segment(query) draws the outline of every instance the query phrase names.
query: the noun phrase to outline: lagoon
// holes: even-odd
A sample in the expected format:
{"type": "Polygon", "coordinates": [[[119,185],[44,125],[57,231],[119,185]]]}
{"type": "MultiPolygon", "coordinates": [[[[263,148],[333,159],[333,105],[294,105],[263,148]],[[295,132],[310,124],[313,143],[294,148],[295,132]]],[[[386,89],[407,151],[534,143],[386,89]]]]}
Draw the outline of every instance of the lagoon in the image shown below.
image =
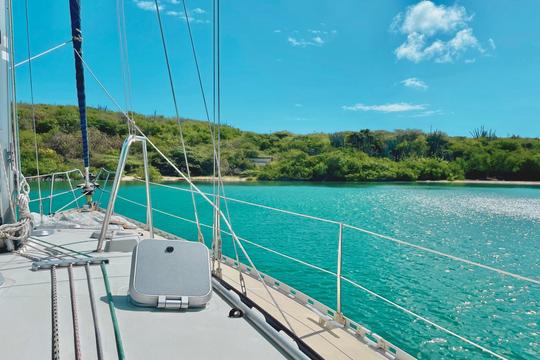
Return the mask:
{"type": "MultiPolygon", "coordinates": [[[[532,278],[540,279],[540,191],[539,187],[438,184],[337,184],[244,182],[240,184],[225,184],[225,191],[229,197],[338,221],[532,278]]],[[[504,356],[514,359],[540,358],[540,286],[467,265],[346,228],[343,234],[343,275],[371,290],[439,324],[504,356]]],[[[231,221],[238,236],[330,271],[336,272],[338,231],[337,225],[289,215],[228,200],[231,221]]],[[[463,358],[486,359],[490,357],[364,292],[345,283],[343,287],[343,308],[345,315],[364,325],[420,359],[463,358]]],[[[244,243],[256,266],[260,269],[330,306],[335,308],[335,277],[244,243]]],[[[152,186],[153,208],[190,220],[194,219],[190,193],[160,186],[152,186]]],[[[196,241],[196,227],[191,223],[153,211],[156,227],[196,241]]],[[[122,185],[119,195],[141,203],[146,202],[143,183],[131,182],[122,185]]],[[[145,219],[144,208],[119,198],[116,211],[141,221],[145,219]]],[[[201,222],[212,225],[211,207],[198,196],[197,201],[201,222]]],[[[231,238],[223,235],[225,255],[234,256],[231,238]]],[[[56,209],[71,200],[69,193],[53,203],[56,209]]],[[[203,191],[212,192],[212,184],[199,184],[203,191]]],[[[204,228],[205,241],[211,241],[211,230],[204,228]]],[[[102,206],[106,207],[107,193],[101,196],[102,206]]],[[[94,199],[101,197],[99,190],[94,199]]]]}

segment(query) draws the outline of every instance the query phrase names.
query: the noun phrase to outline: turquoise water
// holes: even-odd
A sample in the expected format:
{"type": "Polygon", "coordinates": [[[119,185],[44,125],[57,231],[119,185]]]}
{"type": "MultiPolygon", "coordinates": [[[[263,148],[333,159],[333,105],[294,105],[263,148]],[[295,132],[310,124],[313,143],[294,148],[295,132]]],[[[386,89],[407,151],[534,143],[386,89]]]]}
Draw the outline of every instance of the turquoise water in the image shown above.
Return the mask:
{"type": "MultiPolygon", "coordinates": [[[[322,185],[289,183],[226,184],[227,196],[340,221],[523,275],[540,279],[540,188],[454,185],[380,184],[353,185],[347,184],[322,185]]],[[[343,240],[343,275],[397,303],[437,323],[508,358],[517,359],[540,358],[540,286],[535,285],[425,253],[346,228],[343,240]]],[[[420,359],[491,359],[488,355],[390,306],[360,290],[343,283],[343,310],[345,315],[359,322],[420,359]]],[[[337,226],[229,202],[232,223],[239,236],[310,263],[335,272],[338,234],[337,226]]],[[[330,306],[335,307],[335,278],[252,246],[244,245],[258,268],[330,306]]],[[[152,189],[152,201],[155,208],[193,219],[190,194],[154,185],[152,189]]],[[[190,239],[196,239],[195,225],[154,212],[155,226],[190,239]]],[[[118,212],[141,221],[145,219],[144,209],[119,199],[116,208],[118,212]]],[[[124,184],[119,194],[144,204],[145,196],[142,184],[124,184]]],[[[198,198],[201,221],[211,225],[211,208],[198,198]]],[[[224,253],[230,256],[234,255],[230,238],[224,236],[224,253]]],[[[70,194],[55,200],[55,209],[70,200],[70,194]]],[[[211,192],[211,186],[202,184],[201,189],[211,192]]],[[[205,230],[206,241],[210,242],[210,231],[205,230]]],[[[102,199],[103,204],[107,199],[106,193],[102,199]]]]}

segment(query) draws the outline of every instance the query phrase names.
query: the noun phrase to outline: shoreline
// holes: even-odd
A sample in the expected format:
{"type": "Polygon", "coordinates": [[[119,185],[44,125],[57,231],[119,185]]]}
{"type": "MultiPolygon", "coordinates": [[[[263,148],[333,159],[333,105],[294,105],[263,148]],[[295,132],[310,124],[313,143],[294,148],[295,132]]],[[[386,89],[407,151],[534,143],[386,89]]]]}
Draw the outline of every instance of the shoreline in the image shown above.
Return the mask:
{"type": "MultiPolygon", "coordinates": [[[[357,182],[325,181],[293,181],[289,180],[269,181],[262,181],[252,178],[244,178],[236,176],[223,176],[221,180],[225,183],[248,182],[283,182],[296,183],[300,182],[304,183],[325,184],[341,183],[348,184],[381,184],[390,183],[413,184],[438,184],[461,185],[479,185],[524,186],[540,186],[540,181],[501,180],[475,180],[471,179],[459,180],[428,180],[406,181],[379,181],[357,182]]],[[[162,176],[161,182],[182,182],[186,181],[182,177],[168,176],[162,176]]],[[[195,182],[213,182],[213,176],[196,176],[191,178],[195,182]]],[[[137,177],[133,176],[124,176],[122,181],[135,181],[137,177]]]]}
{"type": "MultiPolygon", "coordinates": [[[[428,180],[406,181],[368,181],[364,182],[330,181],[312,181],[308,180],[302,181],[288,180],[262,181],[255,178],[248,178],[236,176],[223,176],[221,180],[225,183],[242,183],[246,182],[255,183],[277,183],[281,182],[296,183],[331,184],[393,184],[436,184],[459,185],[483,185],[506,186],[540,186],[540,181],[503,180],[475,180],[471,179],[459,180],[428,180]]],[[[170,176],[162,176],[160,182],[186,182],[182,177],[170,176]]],[[[213,182],[213,176],[195,176],[191,178],[195,182],[213,182]]],[[[142,179],[133,175],[124,175],[121,181],[130,182],[141,181],[142,179]]],[[[55,182],[61,182],[66,181],[63,179],[56,179],[55,182]]],[[[41,180],[44,181],[51,181],[49,180],[41,180]]]]}
{"type": "MultiPolygon", "coordinates": [[[[244,178],[236,176],[222,176],[222,181],[225,183],[243,182],[250,181],[248,178],[244,178]]],[[[160,182],[185,182],[184,178],[177,176],[162,176],[160,182]]],[[[210,176],[194,176],[190,178],[195,182],[212,182],[214,177],[210,176]]],[[[142,179],[136,176],[130,175],[125,175],[122,177],[122,181],[137,181],[142,179]]]]}
{"type": "Polygon", "coordinates": [[[540,186],[540,181],[530,181],[508,180],[470,180],[464,179],[466,180],[420,180],[415,182],[420,183],[427,184],[431,183],[436,184],[449,184],[478,185],[507,185],[514,186],[518,185],[527,186],[540,186]]]}

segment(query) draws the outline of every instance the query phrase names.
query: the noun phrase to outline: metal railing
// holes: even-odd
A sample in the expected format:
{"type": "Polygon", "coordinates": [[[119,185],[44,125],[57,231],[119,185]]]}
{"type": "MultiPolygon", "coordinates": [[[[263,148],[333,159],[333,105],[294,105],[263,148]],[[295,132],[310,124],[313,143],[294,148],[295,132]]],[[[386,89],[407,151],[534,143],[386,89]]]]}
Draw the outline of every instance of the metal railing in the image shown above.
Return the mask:
{"type": "MultiPolygon", "coordinates": [[[[141,142],[142,146],[142,152],[144,168],[146,197],[147,201],[146,210],[146,225],[152,239],[154,236],[152,213],[149,178],[149,170],[147,148],[147,141],[146,137],[134,135],[129,135],[125,140],[122,147],[112,187],[111,196],[105,214],[99,238],[98,240],[97,251],[102,251],[103,244],[105,240],[109,224],[110,217],[111,217],[114,210],[116,200],[121,183],[122,177],[130,148],[134,142],[141,142]]],[[[108,176],[111,174],[109,171],[108,176]]]]}
{"type": "Polygon", "coordinates": [[[74,199],[57,211],[61,211],[70,205],[76,203],[77,208],[80,208],[79,201],[84,195],[77,196],[76,191],[77,187],[73,187],[72,176],[69,175],[78,174],[82,180],[84,177],[80,169],[74,169],[66,171],[57,172],[46,174],[42,174],[38,176],[27,176],[26,181],[38,181],[49,182],[51,183],[49,191],[47,196],[39,196],[37,198],[30,200],[30,203],[37,202],[41,202],[45,200],[49,200],[49,214],[53,214],[53,202],[54,198],[71,193],[74,199]],[[69,190],[63,191],[58,193],[54,193],[55,183],[62,180],[67,182],[69,186],[69,190]]]}

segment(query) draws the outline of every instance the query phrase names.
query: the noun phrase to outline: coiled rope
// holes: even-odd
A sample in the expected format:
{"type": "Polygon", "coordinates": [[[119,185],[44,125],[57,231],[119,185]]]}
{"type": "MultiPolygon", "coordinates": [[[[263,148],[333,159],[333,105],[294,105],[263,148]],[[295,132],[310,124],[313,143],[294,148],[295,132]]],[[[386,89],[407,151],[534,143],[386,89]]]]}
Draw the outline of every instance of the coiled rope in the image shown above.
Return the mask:
{"type": "MultiPolygon", "coordinates": [[[[30,235],[32,227],[31,215],[29,207],[29,197],[30,187],[23,175],[21,178],[19,192],[17,198],[17,202],[19,209],[19,213],[20,217],[18,222],[0,225],[0,243],[3,239],[8,247],[13,246],[12,241],[19,241],[24,244],[30,235]]],[[[8,250],[13,250],[13,248],[8,248],[8,250]]]]}

